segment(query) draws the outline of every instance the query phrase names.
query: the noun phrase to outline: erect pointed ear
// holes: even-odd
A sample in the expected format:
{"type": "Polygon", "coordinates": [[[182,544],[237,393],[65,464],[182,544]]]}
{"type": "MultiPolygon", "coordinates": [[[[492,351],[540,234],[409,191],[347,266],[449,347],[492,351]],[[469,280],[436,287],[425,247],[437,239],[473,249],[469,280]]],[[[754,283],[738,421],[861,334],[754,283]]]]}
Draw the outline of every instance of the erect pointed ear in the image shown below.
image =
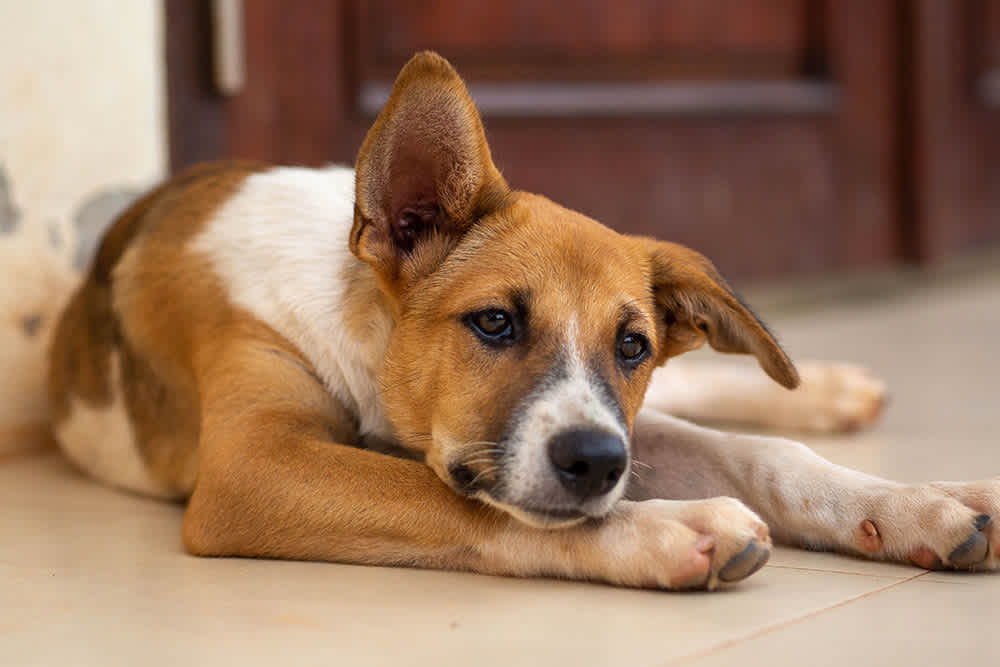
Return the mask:
{"type": "Polygon", "coordinates": [[[692,250],[676,244],[647,240],[654,294],[665,326],[665,346],[663,360],[701,346],[707,340],[714,349],[727,353],[744,353],[754,355],[765,372],[778,383],[790,389],[799,385],[799,376],[793,364],[767,328],[738,297],[707,258],[692,250]]]}
{"type": "Polygon", "coordinates": [[[461,78],[446,60],[431,51],[416,54],[401,70],[391,94],[360,149],[356,167],[356,206],[350,246],[356,256],[372,265],[382,279],[392,283],[411,279],[432,269],[475,221],[500,205],[509,190],[492,161],[480,118],[461,78]]]}

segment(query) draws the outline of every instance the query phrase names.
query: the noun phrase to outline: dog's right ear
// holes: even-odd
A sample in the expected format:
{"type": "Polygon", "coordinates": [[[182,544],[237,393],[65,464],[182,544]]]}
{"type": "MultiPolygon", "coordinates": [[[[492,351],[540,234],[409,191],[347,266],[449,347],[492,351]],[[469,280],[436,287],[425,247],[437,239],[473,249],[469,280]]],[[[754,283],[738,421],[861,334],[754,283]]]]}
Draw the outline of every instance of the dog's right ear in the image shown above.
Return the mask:
{"type": "Polygon", "coordinates": [[[365,138],[357,159],[355,216],[350,241],[351,251],[360,259],[370,264],[384,283],[397,289],[432,271],[475,221],[500,206],[510,190],[492,161],[481,120],[461,78],[446,60],[433,52],[422,52],[413,57],[401,70],[388,101],[365,138]]]}

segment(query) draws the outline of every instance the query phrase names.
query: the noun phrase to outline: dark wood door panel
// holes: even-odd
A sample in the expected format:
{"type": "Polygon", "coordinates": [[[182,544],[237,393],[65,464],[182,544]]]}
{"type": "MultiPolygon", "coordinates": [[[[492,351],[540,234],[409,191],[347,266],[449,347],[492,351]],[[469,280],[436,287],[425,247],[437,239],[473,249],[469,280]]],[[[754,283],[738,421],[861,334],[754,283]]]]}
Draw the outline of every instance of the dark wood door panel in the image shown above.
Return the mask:
{"type": "Polygon", "coordinates": [[[1000,243],[1000,99],[992,98],[991,83],[997,80],[1000,49],[1000,2],[996,0],[965,0],[949,3],[921,0],[913,3],[912,14],[914,57],[911,103],[914,109],[912,207],[915,228],[914,249],[917,259],[936,260],[960,252],[1000,243]]]}
{"type": "Polygon", "coordinates": [[[454,61],[462,73],[485,118],[495,158],[513,186],[544,193],[623,232],[641,233],[686,243],[712,256],[731,275],[760,277],[881,264],[898,257],[895,103],[895,13],[889,1],[665,2],[581,2],[581,11],[567,12],[568,3],[477,3],[380,1],[360,14],[359,87],[361,111],[374,115],[388,95],[392,76],[416,48],[435,48],[454,61]],[[643,27],[628,30],[629,41],[612,41],[620,14],[642,17],[643,27]],[[557,15],[565,18],[554,38],[544,28],[557,15]],[[642,54],[642,61],[623,60],[627,53],[642,54]]]}
{"type": "Polygon", "coordinates": [[[982,73],[990,78],[1000,75],[1000,0],[981,0],[980,10],[982,20],[975,22],[978,26],[982,73]]]}
{"type": "Polygon", "coordinates": [[[471,2],[467,0],[376,0],[360,4],[361,65],[363,78],[390,78],[415,51],[432,47],[451,59],[467,80],[524,78],[551,79],[601,78],[613,80],[691,77],[724,79],[795,77],[799,72],[807,47],[807,0],[548,0],[508,0],[504,2],[471,2]]]}
{"type": "Polygon", "coordinates": [[[727,275],[760,277],[831,269],[844,264],[845,255],[835,221],[838,215],[835,171],[826,119],[804,118],[796,120],[734,121],[724,125],[700,121],[666,124],[657,120],[631,120],[611,119],[520,123],[503,119],[488,123],[488,133],[498,165],[512,184],[519,188],[539,192],[624,232],[653,236],[684,243],[709,255],[727,275]]]}
{"type": "Polygon", "coordinates": [[[975,98],[979,109],[978,122],[981,129],[982,155],[986,156],[984,170],[979,187],[982,197],[979,214],[980,223],[985,229],[981,231],[981,238],[988,244],[994,245],[1000,242],[1000,0],[980,0],[980,6],[972,11],[981,13],[973,18],[973,29],[981,25],[981,36],[978,40],[982,63],[975,75],[977,79],[975,98]]]}
{"type": "Polygon", "coordinates": [[[364,1],[248,0],[244,3],[248,77],[243,91],[228,99],[191,82],[196,56],[210,51],[189,41],[208,32],[192,25],[203,13],[199,0],[171,0],[167,5],[171,64],[171,143],[174,168],[208,157],[235,156],[298,164],[351,162],[400,65],[417,49],[432,48],[451,58],[468,82],[484,116],[496,160],[514,187],[540,192],[625,232],[647,234],[686,243],[712,256],[727,273],[738,278],[813,272],[884,263],[898,257],[895,1],[891,0],[589,0],[585,2],[377,0],[364,1]],[[195,132],[199,112],[208,123],[195,132]]]}
{"type": "Polygon", "coordinates": [[[343,127],[352,107],[352,95],[347,75],[353,61],[344,47],[344,40],[350,31],[345,24],[349,19],[338,2],[250,0],[244,3],[244,17],[248,76],[244,89],[228,102],[229,153],[235,157],[264,159],[280,163],[317,165],[332,161],[351,162],[357,146],[345,151],[343,144],[343,127]]]}
{"type": "Polygon", "coordinates": [[[985,29],[982,39],[982,51],[986,56],[979,72],[978,99],[981,106],[981,123],[983,128],[985,151],[991,160],[986,169],[981,188],[984,196],[981,206],[980,218],[987,221],[988,229],[984,235],[987,243],[994,244],[1000,242],[1000,0],[982,0],[984,6],[980,10],[986,15],[982,23],[985,29]]]}

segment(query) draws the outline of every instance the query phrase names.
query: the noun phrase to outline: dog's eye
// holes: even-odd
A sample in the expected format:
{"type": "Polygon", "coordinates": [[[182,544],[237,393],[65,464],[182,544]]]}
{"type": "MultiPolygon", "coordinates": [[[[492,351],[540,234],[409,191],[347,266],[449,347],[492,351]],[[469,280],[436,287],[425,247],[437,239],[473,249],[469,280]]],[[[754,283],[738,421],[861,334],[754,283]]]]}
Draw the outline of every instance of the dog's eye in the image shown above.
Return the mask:
{"type": "Polygon", "coordinates": [[[510,313],[497,309],[491,309],[474,313],[466,317],[466,323],[480,338],[489,343],[506,343],[513,340],[513,325],[510,313]]]}
{"type": "Polygon", "coordinates": [[[630,333],[623,336],[618,343],[618,353],[623,361],[630,365],[635,365],[644,359],[648,352],[649,343],[645,336],[635,333],[630,333]]]}

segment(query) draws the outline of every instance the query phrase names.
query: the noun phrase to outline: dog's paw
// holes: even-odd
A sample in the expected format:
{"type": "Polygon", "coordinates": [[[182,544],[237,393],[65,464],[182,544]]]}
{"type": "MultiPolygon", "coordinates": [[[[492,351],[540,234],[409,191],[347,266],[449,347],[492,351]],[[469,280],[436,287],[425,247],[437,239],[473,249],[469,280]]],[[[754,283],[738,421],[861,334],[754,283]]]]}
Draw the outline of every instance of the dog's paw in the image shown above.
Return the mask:
{"type": "MultiPolygon", "coordinates": [[[[973,482],[941,482],[930,485],[940,490],[977,513],[976,522],[981,527],[977,534],[972,535],[959,553],[971,562],[968,569],[996,570],[1000,568],[1000,494],[1000,477],[992,479],[973,482]],[[979,562],[975,563],[975,556],[983,547],[980,535],[985,539],[986,557],[979,562]]],[[[953,554],[950,560],[954,566],[958,554],[953,554]]]]}
{"type": "Polygon", "coordinates": [[[831,362],[806,362],[799,366],[801,384],[797,390],[784,394],[785,400],[776,414],[777,426],[803,431],[823,433],[848,432],[860,429],[873,423],[881,413],[886,402],[886,385],[866,369],[856,365],[831,362]]]}
{"type": "Polygon", "coordinates": [[[1000,513],[1000,477],[994,480],[963,483],[936,483],[925,485],[897,487],[869,499],[867,516],[856,528],[855,545],[860,551],[874,557],[910,563],[928,569],[987,570],[1000,569],[1000,530],[995,519],[1000,513]]]}
{"type": "Polygon", "coordinates": [[[711,570],[705,584],[708,589],[713,589],[720,583],[730,583],[744,579],[759,570],[769,559],[771,551],[771,541],[768,527],[760,517],[737,499],[728,497],[719,497],[679,504],[679,517],[682,522],[700,534],[711,536],[715,544],[712,554],[711,570]]]}
{"type": "Polygon", "coordinates": [[[621,584],[682,590],[716,588],[720,582],[730,583],[744,579],[760,569],[767,561],[771,552],[771,541],[766,524],[743,504],[733,498],[716,498],[708,500],[691,502],[655,500],[622,503],[622,509],[607,520],[613,524],[611,541],[614,560],[621,568],[621,584]]]}

